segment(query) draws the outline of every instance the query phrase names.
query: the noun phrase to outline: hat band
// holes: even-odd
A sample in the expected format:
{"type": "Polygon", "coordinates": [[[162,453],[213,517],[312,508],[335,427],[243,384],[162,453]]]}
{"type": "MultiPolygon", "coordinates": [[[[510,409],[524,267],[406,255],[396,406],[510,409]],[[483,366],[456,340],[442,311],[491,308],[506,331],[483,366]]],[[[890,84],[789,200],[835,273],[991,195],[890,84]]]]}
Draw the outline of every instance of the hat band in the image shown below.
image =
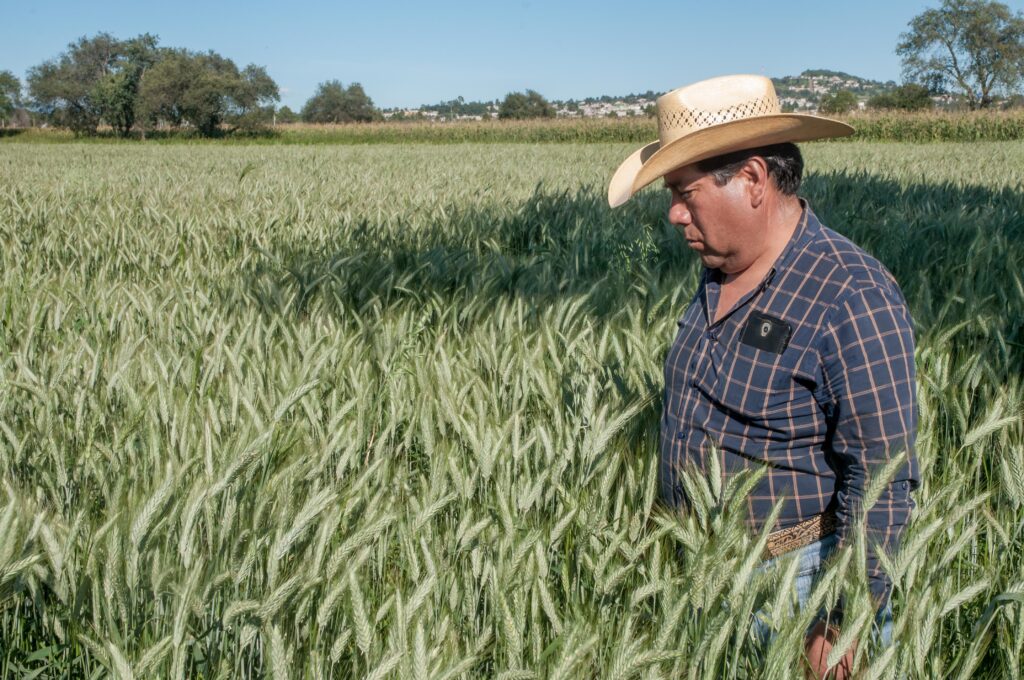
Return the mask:
{"type": "Polygon", "coordinates": [[[693,131],[707,127],[740,119],[780,113],[781,109],[777,97],[770,95],[742,102],[717,110],[704,110],[681,107],[659,112],[659,139],[665,144],[693,131]]]}

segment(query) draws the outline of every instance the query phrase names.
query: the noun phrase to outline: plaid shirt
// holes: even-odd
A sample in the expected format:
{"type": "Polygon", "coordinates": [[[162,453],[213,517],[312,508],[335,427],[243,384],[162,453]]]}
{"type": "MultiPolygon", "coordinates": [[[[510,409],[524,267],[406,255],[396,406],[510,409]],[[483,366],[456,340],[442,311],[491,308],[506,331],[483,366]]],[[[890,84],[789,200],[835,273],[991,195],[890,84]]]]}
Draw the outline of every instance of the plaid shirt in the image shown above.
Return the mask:
{"type": "Polygon", "coordinates": [[[762,464],[769,470],[747,498],[750,530],[759,531],[778,498],[785,497],[782,513],[772,531],[789,527],[831,508],[836,511],[841,543],[862,513],[862,499],[872,473],[905,448],[909,456],[867,516],[867,569],[873,596],[882,607],[892,587],[877,558],[876,543],[888,552],[895,550],[914,503],[909,494],[918,487],[918,465],[913,453],[916,423],[913,325],[897,282],[881,264],[843,236],[821,225],[802,198],[803,215],[789,242],[759,286],[739,300],[723,318],[713,323],[722,277],[720,270],[704,270],[696,295],[679,322],[679,332],[664,364],[666,389],[661,425],[659,480],[663,501],[687,507],[678,470],[689,463],[704,471],[704,453],[712,443],[717,447],[723,483],[732,472],[762,464]]]}

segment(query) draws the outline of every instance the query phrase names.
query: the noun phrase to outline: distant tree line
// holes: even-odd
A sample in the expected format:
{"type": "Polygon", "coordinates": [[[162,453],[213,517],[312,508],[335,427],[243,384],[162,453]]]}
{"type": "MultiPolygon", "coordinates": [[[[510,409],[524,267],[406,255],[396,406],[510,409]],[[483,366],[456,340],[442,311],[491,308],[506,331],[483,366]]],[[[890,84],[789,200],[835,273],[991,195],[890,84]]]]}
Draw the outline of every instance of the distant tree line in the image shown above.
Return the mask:
{"type": "Polygon", "coordinates": [[[79,134],[94,134],[102,123],[110,126],[117,135],[126,136],[134,129],[145,131],[162,126],[191,127],[204,136],[216,134],[223,127],[249,129],[257,127],[272,117],[279,94],[278,87],[261,66],[250,64],[241,69],[231,60],[213,51],[195,52],[180,48],[160,47],[156,36],[144,34],[128,40],[119,40],[106,32],[90,37],[82,37],[59,56],[29,69],[27,76],[28,103],[35,115],[50,123],[67,127],[79,134]]]}
{"type": "MultiPolygon", "coordinates": [[[[556,116],[555,105],[533,89],[528,89],[524,92],[510,92],[502,100],[486,101],[467,101],[461,95],[454,99],[420,107],[419,112],[433,112],[440,118],[452,120],[462,117],[478,117],[482,119],[490,119],[495,113],[499,119],[551,118],[556,116]]],[[[392,119],[404,120],[408,118],[401,112],[392,115],[392,119]]]]}
{"type": "Polygon", "coordinates": [[[377,120],[381,115],[358,82],[345,87],[337,80],[323,82],[302,109],[301,116],[284,107],[278,112],[274,104],[280,100],[279,87],[262,66],[250,64],[240,69],[234,61],[212,50],[205,52],[158,46],[158,38],[147,33],[128,40],[119,40],[106,32],[81,38],[55,58],[30,68],[26,76],[27,98],[18,78],[9,71],[0,71],[0,125],[26,125],[30,120],[69,128],[77,134],[95,134],[102,124],[109,126],[118,137],[165,127],[191,129],[202,136],[214,136],[224,132],[256,130],[280,118],[284,122],[349,122],[377,120]]]}
{"type": "Polygon", "coordinates": [[[454,99],[420,107],[420,111],[432,111],[443,117],[454,118],[472,116],[478,116],[485,120],[491,117],[492,103],[483,101],[466,101],[461,95],[454,99]]]}
{"type": "MultiPolygon", "coordinates": [[[[896,87],[890,91],[878,94],[867,99],[865,108],[877,110],[920,111],[934,108],[931,91],[926,87],[918,84],[910,83],[896,87]]],[[[819,112],[827,114],[841,114],[846,113],[858,107],[858,100],[855,94],[847,89],[843,89],[823,96],[819,102],[819,112]]]]}
{"type": "MultiPolygon", "coordinates": [[[[157,37],[148,33],[123,41],[106,32],[72,42],[64,53],[29,69],[26,80],[27,96],[23,96],[23,85],[11,71],[0,71],[0,126],[26,126],[34,121],[68,128],[80,135],[96,134],[101,126],[108,126],[116,135],[124,137],[159,129],[190,129],[203,136],[213,136],[227,132],[256,130],[268,124],[304,122],[321,124],[380,121],[384,117],[358,81],[345,85],[337,79],[321,82],[299,112],[275,105],[280,99],[279,87],[262,66],[250,64],[240,69],[234,61],[211,50],[204,52],[160,46],[157,37]]],[[[448,117],[471,116],[490,117],[494,108],[501,119],[554,118],[555,106],[534,90],[508,93],[502,102],[467,102],[461,97],[422,108],[448,117]]]]}
{"type": "MultiPolygon", "coordinates": [[[[104,32],[90,37],[84,36],[69,45],[63,53],[28,70],[25,86],[11,71],[0,71],[0,126],[42,124],[65,127],[81,135],[96,134],[103,125],[121,137],[162,129],[189,129],[206,137],[234,131],[254,131],[269,124],[305,122],[318,124],[383,121],[383,115],[358,81],[345,85],[337,79],[322,82],[298,113],[287,106],[275,108],[280,99],[279,87],[262,66],[250,64],[240,69],[234,61],[211,50],[204,53],[159,45],[158,37],[147,33],[124,41],[104,32]]],[[[461,97],[422,108],[445,117],[474,116],[489,118],[496,107],[498,118],[515,119],[555,117],[555,109],[549,101],[533,90],[509,93],[501,102],[467,102],[461,97]]]]}

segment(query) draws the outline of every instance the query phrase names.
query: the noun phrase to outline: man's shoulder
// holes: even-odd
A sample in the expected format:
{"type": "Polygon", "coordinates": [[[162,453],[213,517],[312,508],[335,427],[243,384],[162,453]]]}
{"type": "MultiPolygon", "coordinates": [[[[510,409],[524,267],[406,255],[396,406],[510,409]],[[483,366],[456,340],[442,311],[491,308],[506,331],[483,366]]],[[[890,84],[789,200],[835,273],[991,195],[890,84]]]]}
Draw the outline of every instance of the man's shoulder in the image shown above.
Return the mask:
{"type": "Polygon", "coordinates": [[[830,271],[830,277],[838,286],[837,300],[869,291],[876,291],[893,297],[901,303],[904,302],[902,292],[894,276],[881,262],[847,237],[820,223],[820,228],[806,248],[808,253],[821,263],[826,263],[830,271]]]}
{"type": "MultiPolygon", "coordinates": [[[[879,259],[870,254],[850,239],[820,223],[804,251],[827,272],[831,288],[819,329],[857,328],[862,337],[897,330],[903,346],[913,348],[913,319],[902,291],[894,276],[879,259]]],[[[831,332],[827,332],[820,337],[829,338],[831,332]]]]}

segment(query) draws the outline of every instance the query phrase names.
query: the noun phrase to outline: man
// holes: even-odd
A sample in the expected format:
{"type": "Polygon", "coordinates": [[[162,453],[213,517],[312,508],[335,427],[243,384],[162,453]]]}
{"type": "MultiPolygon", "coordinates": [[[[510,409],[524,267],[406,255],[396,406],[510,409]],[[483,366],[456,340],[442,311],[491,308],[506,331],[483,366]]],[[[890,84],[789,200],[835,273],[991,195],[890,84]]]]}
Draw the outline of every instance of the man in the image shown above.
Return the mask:
{"type": "MultiPolygon", "coordinates": [[[[835,548],[852,538],[854,526],[862,517],[864,493],[874,474],[903,451],[906,457],[867,516],[867,569],[885,644],[891,634],[890,581],[879,563],[876,547],[892,552],[914,505],[909,492],[917,487],[918,468],[912,449],[916,425],[914,351],[911,319],[898,284],[881,264],[844,237],[823,226],[798,192],[804,162],[794,142],[851,134],[849,125],[815,116],[782,113],[771,81],[757,76],[730,76],[701,82],[665,94],[657,102],[659,140],[639,149],[621,165],[609,185],[609,203],[614,208],[660,177],[672,195],[668,217],[705,265],[696,295],[679,321],[679,332],[666,358],[659,473],[662,499],[686,507],[679,472],[684,465],[703,466],[705,452],[716,450],[723,476],[761,465],[768,471],[747,499],[750,529],[760,531],[775,502],[784,498],[782,513],[769,537],[766,559],[796,553],[809,574],[796,585],[801,605],[806,600],[815,571],[835,548]]],[[[827,655],[838,634],[835,617],[809,630],[806,650],[816,678],[825,675],[827,655]]],[[[845,677],[852,662],[852,648],[839,665],[837,677],[845,677]]],[[[757,619],[754,631],[767,632],[757,619]]]]}

